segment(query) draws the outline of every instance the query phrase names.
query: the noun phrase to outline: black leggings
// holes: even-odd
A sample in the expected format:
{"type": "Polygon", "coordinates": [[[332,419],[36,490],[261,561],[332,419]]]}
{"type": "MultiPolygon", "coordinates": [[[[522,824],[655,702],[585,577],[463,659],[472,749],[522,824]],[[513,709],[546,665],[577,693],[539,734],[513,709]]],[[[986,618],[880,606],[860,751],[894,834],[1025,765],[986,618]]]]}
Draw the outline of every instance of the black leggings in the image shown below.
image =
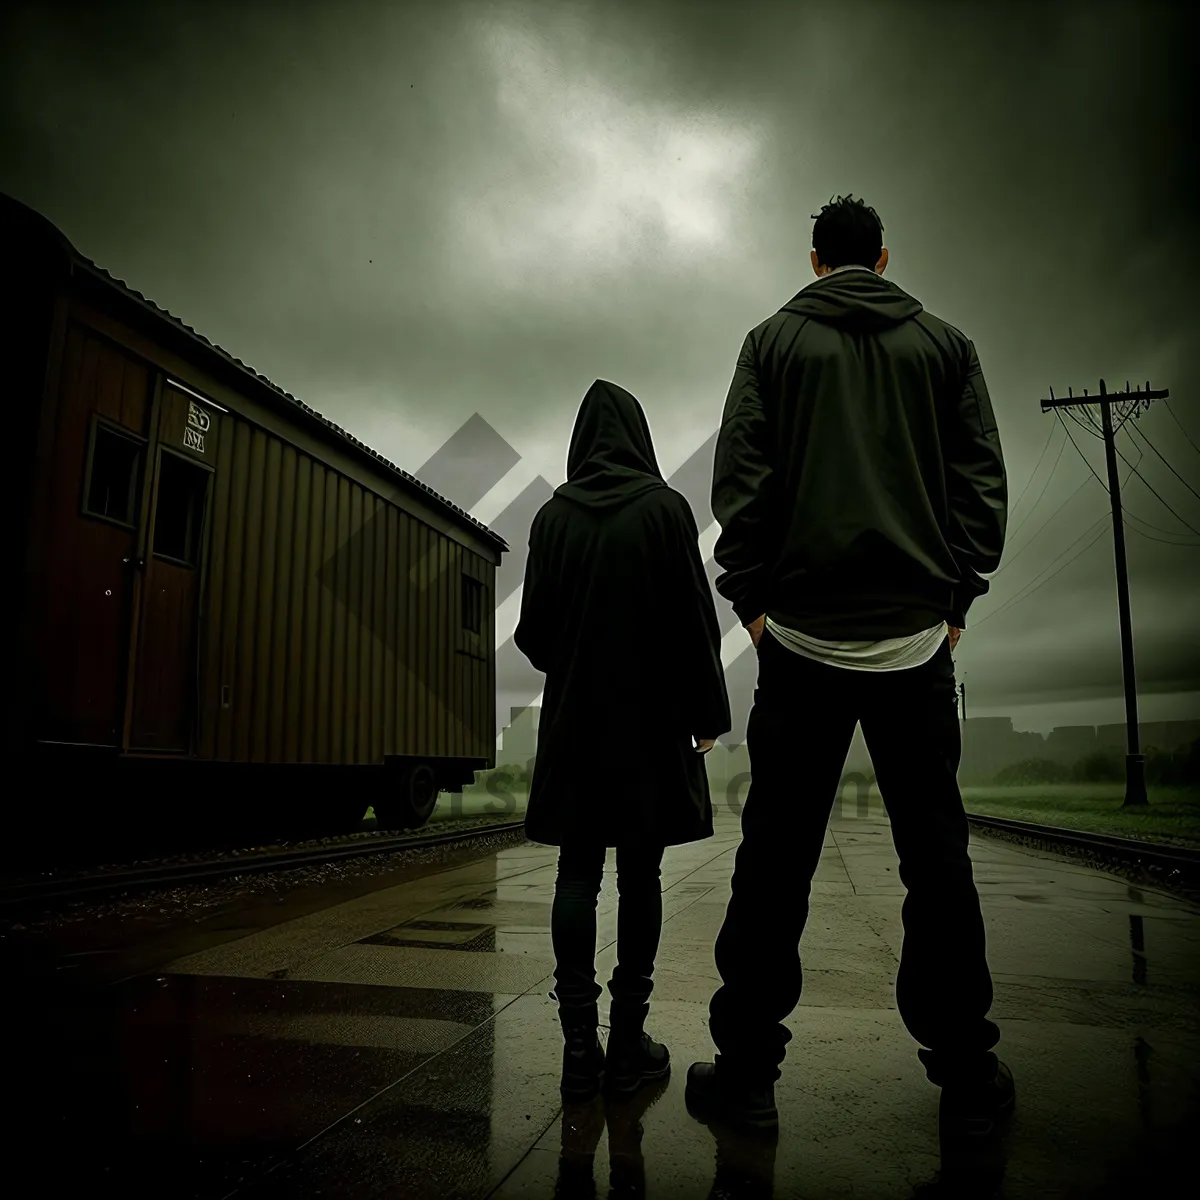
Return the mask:
{"type": "MultiPolygon", "coordinates": [[[[563,1008],[582,1008],[596,1003],[603,989],[596,983],[595,966],[597,931],[596,912],[606,856],[605,846],[564,846],[560,850],[551,925],[556,964],[556,995],[563,1008]]],[[[660,872],[664,848],[622,847],[617,848],[617,887],[618,891],[617,954],[618,961],[608,985],[615,1013],[621,1009],[633,1015],[647,1004],[653,987],[653,972],[662,926],[662,902],[660,872]]]]}

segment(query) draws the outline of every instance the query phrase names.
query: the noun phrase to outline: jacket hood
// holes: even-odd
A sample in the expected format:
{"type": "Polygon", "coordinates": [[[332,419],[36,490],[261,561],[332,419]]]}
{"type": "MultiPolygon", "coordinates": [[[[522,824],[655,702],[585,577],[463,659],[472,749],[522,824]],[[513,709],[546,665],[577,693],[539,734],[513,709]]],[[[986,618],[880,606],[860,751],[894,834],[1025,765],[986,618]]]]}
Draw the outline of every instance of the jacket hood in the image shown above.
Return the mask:
{"type": "Polygon", "coordinates": [[[924,311],[921,303],[898,287],[873,271],[863,269],[840,272],[818,278],[804,288],[784,307],[784,311],[796,313],[834,326],[866,330],[888,328],[910,319],[924,311]]]}
{"type": "Polygon", "coordinates": [[[619,507],[650,490],[667,487],[658,466],[646,417],[638,401],[628,392],[609,381],[596,380],[587,393],[579,409],[568,452],[567,481],[556,489],[555,494],[589,507],[602,509],[619,507]]]}

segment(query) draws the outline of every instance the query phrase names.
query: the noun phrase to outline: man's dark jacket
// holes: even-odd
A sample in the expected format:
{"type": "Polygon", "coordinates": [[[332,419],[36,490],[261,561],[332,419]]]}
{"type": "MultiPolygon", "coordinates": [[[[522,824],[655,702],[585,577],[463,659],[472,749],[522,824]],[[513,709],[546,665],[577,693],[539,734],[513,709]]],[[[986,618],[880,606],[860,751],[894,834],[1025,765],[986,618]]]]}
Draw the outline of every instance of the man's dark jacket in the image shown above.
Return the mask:
{"type": "Polygon", "coordinates": [[[834,640],[873,640],[914,634],[943,620],[963,629],[971,602],[989,589],[981,574],[996,571],[1003,549],[1007,516],[1007,480],[996,424],[974,344],[961,332],[926,311],[917,300],[873,271],[858,269],[820,277],[746,337],[732,381],[716,446],[712,506],[722,531],[713,554],[723,572],[714,582],[744,625],[763,615],[812,636],[834,640]]]}

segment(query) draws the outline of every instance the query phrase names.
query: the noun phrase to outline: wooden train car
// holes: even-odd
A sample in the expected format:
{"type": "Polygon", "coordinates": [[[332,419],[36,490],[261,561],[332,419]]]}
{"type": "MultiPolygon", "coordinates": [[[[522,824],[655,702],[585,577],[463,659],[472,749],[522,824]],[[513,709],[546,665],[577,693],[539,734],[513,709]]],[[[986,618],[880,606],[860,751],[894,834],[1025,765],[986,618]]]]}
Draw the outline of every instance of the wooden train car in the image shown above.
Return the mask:
{"type": "Polygon", "coordinates": [[[227,802],[246,811],[269,802],[319,815],[326,825],[352,826],[372,804],[383,826],[413,827],[426,821],[440,790],[454,791],[495,762],[495,571],[507,544],[491,530],[87,259],[44,217],[0,195],[0,236],[8,276],[2,329],[7,403],[10,510],[17,514],[16,652],[6,731],[10,763],[26,763],[43,782],[61,768],[87,772],[94,798],[144,778],[163,800],[187,795],[187,804],[227,802]]]}

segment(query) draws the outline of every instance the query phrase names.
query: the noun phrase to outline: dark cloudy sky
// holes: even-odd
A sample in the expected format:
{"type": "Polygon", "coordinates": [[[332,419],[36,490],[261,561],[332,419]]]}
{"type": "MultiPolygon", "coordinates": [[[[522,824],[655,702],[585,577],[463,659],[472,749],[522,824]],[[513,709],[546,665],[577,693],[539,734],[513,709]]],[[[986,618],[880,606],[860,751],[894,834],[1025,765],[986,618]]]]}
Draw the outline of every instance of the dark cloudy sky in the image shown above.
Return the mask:
{"type": "MultiPolygon", "coordinates": [[[[863,195],[882,214],[891,278],[974,339],[992,392],[1016,501],[1053,435],[1036,477],[1013,514],[1011,549],[957,654],[974,713],[1013,712],[1028,727],[1120,718],[1120,655],[1106,495],[1039,401],[1048,391],[1145,380],[1171,389],[1170,409],[1200,446],[1196,195],[1194,179],[1194,36],[1188,6],[1150,3],[1006,4],[609,3],[64,4],[8,4],[0,25],[0,188],[46,214],[87,255],[400,464],[415,471],[476,412],[519,452],[522,460],[472,511],[490,522],[538,475],[557,485],[578,400],[598,375],[618,382],[642,399],[668,476],[714,432],[742,337],[810,280],[811,215],[836,192],[863,195]]],[[[1128,538],[1143,719],[1200,716],[1200,657],[1194,612],[1200,550],[1200,502],[1148,447],[1123,432],[1118,444],[1178,518],[1134,475],[1123,493],[1139,524],[1128,538]]],[[[1136,426],[1198,492],[1200,455],[1161,404],[1136,426]]],[[[1101,443],[1068,426],[1102,476],[1101,443]]],[[[519,592],[499,612],[501,640],[515,623],[519,592]]],[[[501,704],[518,699],[520,682],[501,678],[501,704]]],[[[730,631],[727,660],[746,636],[730,631]]]]}

